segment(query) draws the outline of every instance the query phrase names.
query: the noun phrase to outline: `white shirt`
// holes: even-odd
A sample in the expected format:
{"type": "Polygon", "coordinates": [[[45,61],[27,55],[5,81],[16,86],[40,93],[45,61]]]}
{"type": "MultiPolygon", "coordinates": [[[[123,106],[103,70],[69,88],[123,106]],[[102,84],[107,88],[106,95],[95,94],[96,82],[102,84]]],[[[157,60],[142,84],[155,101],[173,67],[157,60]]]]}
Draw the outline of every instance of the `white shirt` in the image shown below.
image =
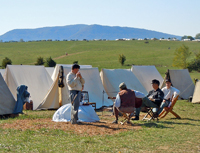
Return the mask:
{"type": "Polygon", "coordinates": [[[172,100],[172,99],[177,97],[180,93],[181,92],[177,89],[171,86],[168,90],[167,87],[162,88],[161,90],[163,91],[164,95],[164,99],[168,99],[172,100]]]}
{"type": "MultiPolygon", "coordinates": [[[[119,94],[117,94],[115,102],[115,107],[120,107],[121,105],[121,100],[119,94]]],[[[135,96],[138,98],[144,98],[145,96],[146,95],[141,92],[134,90],[133,91],[135,92],[135,96]]]]}
{"type": "Polygon", "coordinates": [[[84,85],[85,81],[83,78],[77,77],[75,76],[77,75],[71,72],[69,72],[66,78],[66,81],[68,85],[69,90],[76,90],[81,91],[82,89],[82,85],[84,85]]]}

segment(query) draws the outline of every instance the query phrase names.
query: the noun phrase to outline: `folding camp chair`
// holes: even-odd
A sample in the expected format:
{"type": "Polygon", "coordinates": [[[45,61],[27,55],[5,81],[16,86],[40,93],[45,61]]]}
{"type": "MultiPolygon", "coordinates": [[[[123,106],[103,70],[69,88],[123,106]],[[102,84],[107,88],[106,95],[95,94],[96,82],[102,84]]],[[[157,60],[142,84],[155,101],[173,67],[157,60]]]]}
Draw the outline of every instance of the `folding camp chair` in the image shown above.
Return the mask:
{"type": "MultiPolygon", "coordinates": [[[[147,107],[147,113],[142,120],[148,120],[146,121],[157,120],[158,122],[158,115],[156,115],[156,112],[153,112],[153,108],[151,107],[147,107]],[[148,116],[149,116],[149,117],[148,118],[148,116]]],[[[159,108],[158,106],[157,108],[159,108]]]]}
{"type": "Polygon", "coordinates": [[[92,107],[94,107],[96,111],[96,103],[94,102],[89,102],[89,95],[88,91],[81,91],[81,102],[82,102],[86,103],[82,105],[92,105],[92,107]]]}
{"type": "Polygon", "coordinates": [[[123,115],[123,119],[121,122],[120,120],[120,124],[124,125],[122,124],[126,123],[130,123],[130,120],[133,115],[134,117],[135,111],[135,107],[127,107],[125,108],[121,108],[119,109],[117,108],[119,112],[123,115]]]}
{"type": "Polygon", "coordinates": [[[164,118],[169,112],[173,114],[176,118],[181,119],[181,117],[173,111],[173,108],[177,101],[179,96],[177,96],[172,103],[170,107],[171,108],[165,107],[161,113],[159,115],[160,118],[164,118]],[[165,113],[165,114],[164,115],[164,113],[165,113]]]}

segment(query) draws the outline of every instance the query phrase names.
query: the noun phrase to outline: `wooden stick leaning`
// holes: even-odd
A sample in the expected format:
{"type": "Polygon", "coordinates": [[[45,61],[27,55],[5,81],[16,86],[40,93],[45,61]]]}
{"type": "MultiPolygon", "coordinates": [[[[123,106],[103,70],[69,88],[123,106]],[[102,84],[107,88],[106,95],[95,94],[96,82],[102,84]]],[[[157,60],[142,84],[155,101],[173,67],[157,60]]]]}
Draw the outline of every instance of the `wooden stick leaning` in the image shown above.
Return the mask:
{"type": "Polygon", "coordinates": [[[76,100],[77,95],[77,93],[74,97],[73,101],[70,103],[73,105],[75,98],[76,100]]]}

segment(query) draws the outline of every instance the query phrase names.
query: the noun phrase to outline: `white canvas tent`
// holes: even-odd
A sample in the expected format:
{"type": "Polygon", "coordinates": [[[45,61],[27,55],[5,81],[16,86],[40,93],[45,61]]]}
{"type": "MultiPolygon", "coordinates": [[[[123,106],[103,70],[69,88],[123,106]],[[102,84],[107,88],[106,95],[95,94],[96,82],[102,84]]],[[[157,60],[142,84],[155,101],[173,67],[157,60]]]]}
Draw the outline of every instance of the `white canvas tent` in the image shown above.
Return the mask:
{"type": "MultiPolygon", "coordinates": [[[[97,109],[102,107],[103,106],[109,106],[113,105],[113,103],[110,99],[109,101],[107,94],[103,94],[104,89],[100,78],[98,68],[80,68],[80,71],[82,75],[85,80],[84,91],[88,91],[89,95],[89,101],[92,102],[96,102],[96,107],[97,109]],[[104,99],[103,97],[104,95],[104,99]]],[[[39,107],[42,108],[44,108],[42,107],[48,104],[55,103],[59,104],[58,103],[59,99],[58,84],[58,70],[56,80],[54,77],[54,83],[50,90],[48,96],[47,95],[45,99],[50,99],[48,100],[44,100],[43,104],[39,107]],[[48,97],[52,96],[53,94],[54,99],[48,97]]],[[[64,88],[62,88],[62,103],[63,105],[68,103],[70,102],[69,97],[69,92],[66,83],[64,88]]],[[[67,74],[71,71],[71,67],[66,67],[63,65],[62,65],[64,69],[64,76],[66,77],[67,74]]],[[[63,80],[66,81],[66,78],[63,80]]],[[[80,67],[82,67],[81,64],[80,67]]]]}
{"type": "Polygon", "coordinates": [[[4,75],[5,71],[5,69],[0,69],[0,72],[2,76],[4,75]]]}
{"type": "Polygon", "coordinates": [[[157,70],[155,66],[137,66],[133,65],[131,69],[131,70],[141,83],[145,88],[147,91],[148,92],[152,90],[152,86],[151,84],[153,79],[156,79],[160,81],[160,85],[162,84],[163,80],[162,76],[160,74],[157,70]]]}
{"type": "Polygon", "coordinates": [[[28,86],[28,91],[30,94],[30,99],[33,100],[33,109],[36,110],[48,92],[53,82],[51,78],[45,69],[44,66],[39,66],[19,65],[8,65],[6,69],[5,76],[5,81],[14,97],[16,98],[17,92],[17,87],[21,85],[25,85],[28,86]]]}
{"type": "Polygon", "coordinates": [[[100,73],[101,79],[106,92],[107,93],[109,97],[115,97],[116,95],[119,91],[119,84],[123,82],[126,84],[128,89],[131,89],[139,91],[145,94],[147,94],[147,93],[146,89],[145,89],[137,78],[131,71],[132,70],[122,69],[102,69],[100,73]]]}
{"type": "Polygon", "coordinates": [[[196,83],[194,92],[193,96],[192,103],[200,103],[200,81],[199,79],[196,83]]]}
{"type": "Polygon", "coordinates": [[[54,67],[45,67],[46,70],[50,76],[51,77],[54,71],[54,67]]]}
{"type": "Polygon", "coordinates": [[[12,114],[13,110],[14,110],[15,104],[16,103],[13,96],[5,82],[0,72],[0,115],[12,114]]]}
{"type": "MultiPolygon", "coordinates": [[[[173,86],[179,90],[180,90],[180,93],[179,98],[186,99],[187,99],[191,96],[193,96],[195,86],[193,82],[187,69],[181,69],[179,70],[168,70],[168,71],[165,78],[170,79],[173,86]]],[[[163,88],[165,84],[166,83],[163,83],[163,88]]]]}
{"type": "MultiPolygon", "coordinates": [[[[56,66],[53,73],[51,78],[53,79],[51,80],[56,80],[59,70],[59,66],[64,66],[62,67],[68,68],[66,67],[70,68],[73,66],[69,64],[56,64],[56,66]]],[[[92,68],[92,66],[90,65],[80,65],[80,68],[92,68]]]]}

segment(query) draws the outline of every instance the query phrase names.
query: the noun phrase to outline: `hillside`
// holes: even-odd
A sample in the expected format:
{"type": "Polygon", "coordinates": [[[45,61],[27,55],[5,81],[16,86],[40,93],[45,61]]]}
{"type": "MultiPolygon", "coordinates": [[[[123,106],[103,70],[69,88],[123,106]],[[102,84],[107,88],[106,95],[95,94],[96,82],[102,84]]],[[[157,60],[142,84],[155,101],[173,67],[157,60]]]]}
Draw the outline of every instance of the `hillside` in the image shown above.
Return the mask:
{"type": "Polygon", "coordinates": [[[15,29],[8,32],[0,36],[0,40],[5,41],[18,41],[22,38],[24,41],[41,40],[46,40],[50,39],[55,40],[59,40],[68,39],[66,40],[76,39],[80,40],[85,39],[91,40],[96,39],[103,39],[112,40],[126,38],[159,38],[157,39],[163,38],[167,39],[168,38],[175,38],[179,39],[182,37],[178,36],[164,33],[160,32],[143,29],[126,27],[111,26],[93,25],[87,25],[80,24],[76,25],[72,25],[56,27],[46,27],[34,29],[15,29]]]}

